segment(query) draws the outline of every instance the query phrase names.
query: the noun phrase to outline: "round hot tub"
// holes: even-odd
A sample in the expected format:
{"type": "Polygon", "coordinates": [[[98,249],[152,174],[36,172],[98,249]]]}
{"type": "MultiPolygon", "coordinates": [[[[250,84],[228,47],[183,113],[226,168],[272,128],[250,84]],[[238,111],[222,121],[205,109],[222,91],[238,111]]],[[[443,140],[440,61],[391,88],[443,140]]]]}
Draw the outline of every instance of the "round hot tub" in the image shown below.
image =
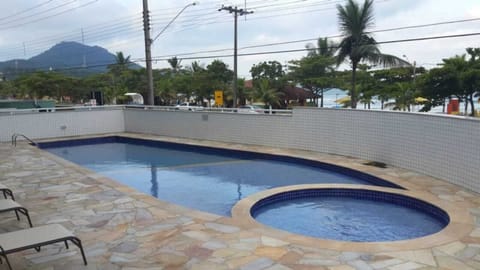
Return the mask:
{"type": "Polygon", "coordinates": [[[401,194],[375,190],[346,188],[308,188],[306,189],[292,190],[274,194],[259,200],[250,207],[250,214],[256,221],[269,226],[297,234],[324,239],[355,242],[377,242],[406,240],[430,235],[438,232],[450,223],[449,215],[443,210],[425,201],[401,194]]]}

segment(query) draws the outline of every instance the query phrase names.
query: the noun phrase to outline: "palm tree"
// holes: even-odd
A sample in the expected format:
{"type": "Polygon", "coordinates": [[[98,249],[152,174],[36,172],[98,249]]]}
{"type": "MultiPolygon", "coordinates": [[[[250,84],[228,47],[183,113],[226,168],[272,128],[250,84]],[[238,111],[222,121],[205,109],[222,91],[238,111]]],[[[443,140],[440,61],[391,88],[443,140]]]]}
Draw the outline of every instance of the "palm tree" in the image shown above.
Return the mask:
{"type": "Polygon", "coordinates": [[[380,64],[384,66],[411,66],[408,62],[392,55],[382,54],[379,49],[377,43],[367,30],[373,26],[373,0],[365,0],[362,7],[353,0],[349,0],[345,6],[337,5],[339,24],[340,30],[343,36],[338,48],[337,65],[339,65],[348,58],[352,68],[351,93],[351,107],[356,109],[357,101],[357,95],[355,87],[356,79],[356,71],[358,66],[361,61],[365,61],[374,64],[380,64]]]}
{"type": "Polygon", "coordinates": [[[172,69],[174,74],[178,72],[177,71],[181,68],[180,62],[181,64],[181,59],[179,60],[176,56],[174,57],[173,57],[167,60],[170,65],[172,69]]]}
{"type": "Polygon", "coordinates": [[[128,91],[128,87],[126,85],[126,74],[128,70],[128,65],[131,64],[130,56],[125,57],[123,52],[117,52],[115,56],[115,64],[109,65],[108,68],[111,75],[111,86],[106,88],[105,89],[104,97],[109,103],[116,104],[117,95],[118,96],[128,91]]]}
{"type": "Polygon", "coordinates": [[[116,75],[118,75],[123,71],[127,69],[128,69],[128,65],[131,64],[130,57],[130,56],[125,57],[123,53],[124,52],[116,52],[115,59],[115,63],[108,66],[108,69],[113,73],[116,75]]]}
{"type": "Polygon", "coordinates": [[[115,56],[116,64],[124,66],[129,64],[130,62],[130,56],[125,57],[123,54],[123,52],[117,52],[115,56]]]}
{"type": "Polygon", "coordinates": [[[384,107],[393,107],[393,110],[409,111],[410,112],[411,111],[411,107],[415,102],[414,92],[412,91],[412,87],[411,83],[407,82],[397,82],[395,85],[396,91],[394,98],[395,96],[395,101],[390,103],[386,103],[384,107]]]}
{"type": "Polygon", "coordinates": [[[323,38],[320,37],[317,41],[317,45],[315,48],[315,44],[309,43],[305,46],[308,51],[308,56],[318,56],[318,55],[326,57],[333,57],[336,51],[338,45],[335,43],[331,41],[329,41],[327,37],[323,38]]]}
{"type": "Polygon", "coordinates": [[[257,87],[255,87],[254,97],[259,100],[260,100],[271,109],[272,106],[276,105],[276,106],[280,105],[281,96],[284,94],[269,86],[271,85],[268,79],[261,79],[257,87]]]}
{"type": "Polygon", "coordinates": [[[204,66],[200,64],[201,63],[197,61],[193,61],[191,64],[190,70],[192,73],[197,72],[203,71],[205,70],[204,66]]]}

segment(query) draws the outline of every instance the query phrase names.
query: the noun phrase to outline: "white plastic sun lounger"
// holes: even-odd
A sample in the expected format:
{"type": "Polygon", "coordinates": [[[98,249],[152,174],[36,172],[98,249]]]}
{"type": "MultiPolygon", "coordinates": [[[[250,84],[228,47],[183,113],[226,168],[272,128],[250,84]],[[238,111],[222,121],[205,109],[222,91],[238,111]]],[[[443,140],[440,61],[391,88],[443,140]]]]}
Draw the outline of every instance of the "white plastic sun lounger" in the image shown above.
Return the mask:
{"type": "Polygon", "coordinates": [[[14,199],[15,201],[13,194],[13,192],[9,188],[4,185],[0,183],[0,191],[2,191],[5,199],[7,199],[7,195],[11,197],[13,201],[14,199]]]}
{"type": "Polygon", "coordinates": [[[66,248],[69,248],[67,240],[69,240],[79,248],[85,265],[87,265],[87,262],[82,245],[81,240],[75,236],[61,225],[59,224],[51,224],[22,230],[21,230],[0,234],[0,262],[2,262],[1,257],[4,258],[10,270],[14,270],[13,269],[6,255],[33,248],[40,252],[40,247],[43,246],[60,242],[65,242],[66,248]]]}
{"type": "Polygon", "coordinates": [[[18,220],[20,220],[19,213],[18,215],[19,212],[26,216],[28,220],[30,227],[33,227],[32,224],[29,214],[28,210],[24,207],[19,204],[15,201],[8,199],[4,200],[0,200],[0,213],[5,212],[14,211],[18,220]]]}

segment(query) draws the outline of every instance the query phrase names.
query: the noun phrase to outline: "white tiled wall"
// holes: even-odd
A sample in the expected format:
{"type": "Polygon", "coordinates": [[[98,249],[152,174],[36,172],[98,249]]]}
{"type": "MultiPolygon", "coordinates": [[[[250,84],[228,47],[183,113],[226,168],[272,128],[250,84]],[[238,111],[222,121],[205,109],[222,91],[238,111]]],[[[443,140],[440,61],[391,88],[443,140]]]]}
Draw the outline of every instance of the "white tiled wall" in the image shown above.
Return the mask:
{"type": "Polygon", "coordinates": [[[43,112],[45,113],[27,114],[0,115],[0,142],[9,142],[13,133],[18,133],[23,134],[32,139],[51,138],[58,137],[97,134],[116,132],[123,132],[125,128],[124,111],[119,109],[114,110],[86,111],[43,112]]]}
{"type": "Polygon", "coordinates": [[[476,119],[469,119],[422,114],[376,111],[300,108],[296,108],[291,116],[252,115],[246,114],[228,114],[177,112],[165,112],[130,110],[126,111],[125,120],[126,131],[144,133],[228,142],[282,147],[300,149],[351,156],[385,163],[424,173],[465,187],[480,193],[480,121],[476,119]]]}
{"type": "Polygon", "coordinates": [[[72,111],[49,113],[0,115],[0,141],[8,143],[13,133],[21,133],[33,139],[121,132],[132,132],[198,139],[309,150],[355,157],[382,162],[420,172],[454,183],[480,193],[480,120],[421,114],[375,111],[304,108],[295,108],[291,116],[216,113],[171,111],[159,111],[132,109],[122,110],[118,109],[94,111],[72,111]]]}

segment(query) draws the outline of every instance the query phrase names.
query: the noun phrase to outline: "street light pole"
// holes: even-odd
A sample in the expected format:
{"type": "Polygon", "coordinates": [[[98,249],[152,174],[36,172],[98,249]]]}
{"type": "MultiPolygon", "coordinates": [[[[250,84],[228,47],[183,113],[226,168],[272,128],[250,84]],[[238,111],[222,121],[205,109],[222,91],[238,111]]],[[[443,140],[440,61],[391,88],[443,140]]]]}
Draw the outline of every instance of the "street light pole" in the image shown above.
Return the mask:
{"type": "Polygon", "coordinates": [[[147,101],[147,105],[154,105],[154,94],[153,75],[152,64],[151,47],[154,41],[173,23],[184,10],[190,6],[193,6],[199,4],[196,2],[190,3],[180,10],[174,18],[156,35],[154,39],[151,39],[150,34],[150,20],[148,6],[148,0],[143,0],[143,19],[144,25],[145,47],[146,69],[147,73],[148,95],[147,101]]]}
{"type": "Polygon", "coordinates": [[[151,43],[155,42],[158,37],[176,20],[188,7],[197,5],[199,3],[197,2],[191,2],[193,3],[188,4],[182,8],[172,20],[156,35],[155,38],[152,39],[151,43]]]}

